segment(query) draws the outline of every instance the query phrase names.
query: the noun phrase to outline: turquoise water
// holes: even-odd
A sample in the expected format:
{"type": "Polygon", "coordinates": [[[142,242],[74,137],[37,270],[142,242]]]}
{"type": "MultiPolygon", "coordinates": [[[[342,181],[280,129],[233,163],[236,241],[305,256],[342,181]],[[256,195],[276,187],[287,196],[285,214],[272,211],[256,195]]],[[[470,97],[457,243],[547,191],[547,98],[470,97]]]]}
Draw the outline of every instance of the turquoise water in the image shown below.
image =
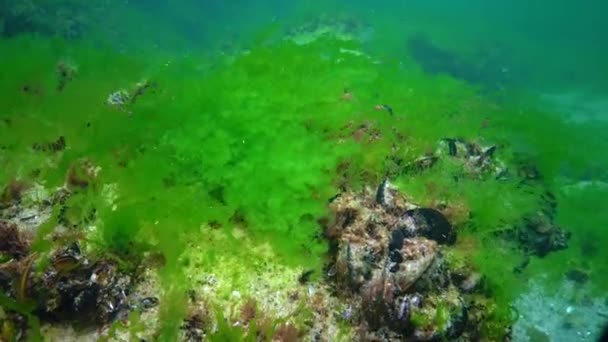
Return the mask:
{"type": "Polygon", "coordinates": [[[608,52],[605,2],[519,1],[496,3],[485,1],[181,1],[37,1],[6,0],[0,3],[0,120],[0,223],[0,262],[2,339],[119,340],[141,338],[148,340],[445,340],[584,341],[597,339],[608,318],[606,263],[608,166],[604,151],[608,146],[608,52]],[[378,293],[390,283],[387,273],[400,287],[378,293]]]}

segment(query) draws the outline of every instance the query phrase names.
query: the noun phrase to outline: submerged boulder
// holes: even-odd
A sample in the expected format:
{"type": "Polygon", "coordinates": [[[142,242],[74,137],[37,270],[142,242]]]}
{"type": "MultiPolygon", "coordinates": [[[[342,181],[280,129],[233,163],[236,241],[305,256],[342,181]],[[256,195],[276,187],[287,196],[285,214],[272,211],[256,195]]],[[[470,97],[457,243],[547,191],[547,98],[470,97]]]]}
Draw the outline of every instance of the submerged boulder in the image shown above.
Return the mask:
{"type": "Polygon", "coordinates": [[[441,248],[456,241],[456,232],[445,216],[436,209],[418,207],[410,202],[386,180],[374,191],[367,189],[359,193],[347,192],[336,197],[330,204],[335,216],[333,223],[328,225],[326,234],[332,242],[334,252],[333,277],[336,281],[338,290],[352,301],[351,306],[361,309],[360,317],[367,333],[364,338],[431,340],[440,337],[456,338],[461,335],[466,323],[466,307],[457,287],[451,284],[450,271],[442,260],[441,248]]]}
{"type": "Polygon", "coordinates": [[[392,257],[389,257],[389,266],[390,278],[394,284],[398,287],[400,291],[405,291],[421,277],[431,264],[435,258],[437,246],[436,242],[422,237],[418,237],[404,240],[403,245],[400,249],[394,249],[391,253],[392,257]]]}
{"type": "Polygon", "coordinates": [[[478,177],[487,174],[493,175],[499,179],[507,178],[508,170],[504,162],[497,158],[495,154],[498,148],[497,145],[490,145],[482,146],[480,143],[457,138],[445,138],[439,141],[438,147],[435,153],[437,157],[445,156],[459,160],[468,174],[478,177]]]}

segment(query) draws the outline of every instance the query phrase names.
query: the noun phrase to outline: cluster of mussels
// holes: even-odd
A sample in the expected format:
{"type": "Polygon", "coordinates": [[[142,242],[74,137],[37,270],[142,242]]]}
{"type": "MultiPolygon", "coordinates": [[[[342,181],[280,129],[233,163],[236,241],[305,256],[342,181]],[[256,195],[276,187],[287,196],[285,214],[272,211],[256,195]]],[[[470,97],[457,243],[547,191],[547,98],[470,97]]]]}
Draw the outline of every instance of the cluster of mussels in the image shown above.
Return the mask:
{"type": "MultiPolygon", "coordinates": [[[[510,171],[504,162],[495,156],[498,147],[495,145],[483,146],[479,143],[458,138],[445,138],[440,141],[437,150],[432,154],[421,157],[406,165],[405,172],[422,172],[427,169],[434,167],[439,158],[451,158],[457,160],[463,167],[464,172],[462,176],[480,179],[489,176],[499,180],[505,180],[517,177],[522,180],[522,186],[533,184],[539,185],[542,178],[539,172],[532,163],[521,163],[516,166],[516,170],[510,171]]],[[[515,241],[526,257],[522,266],[516,267],[516,271],[527,264],[529,255],[543,257],[551,252],[567,248],[571,233],[566,232],[555,223],[556,208],[557,206],[555,196],[548,190],[539,198],[539,203],[544,204],[538,212],[525,213],[520,223],[506,228],[497,232],[499,236],[511,241],[515,241]]]]}
{"type": "Polygon", "coordinates": [[[508,177],[508,170],[505,164],[500,160],[494,156],[497,149],[496,145],[483,146],[478,143],[458,138],[445,138],[439,141],[438,148],[434,152],[420,157],[404,166],[401,173],[412,173],[421,172],[434,166],[440,158],[447,157],[458,160],[462,165],[466,176],[477,178],[489,174],[498,179],[504,179],[508,177]]]}
{"type": "Polygon", "coordinates": [[[467,338],[475,339],[479,332],[479,308],[464,299],[463,293],[478,290],[480,277],[472,274],[462,274],[449,269],[441,250],[456,241],[455,229],[441,212],[435,209],[418,207],[409,202],[385,180],[375,193],[368,189],[359,193],[347,192],[333,199],[330,205],[335,215],[334,221],[326,227],[326,233],[332,243],[333,262],[328,273],[334,280],[339,293],[345,293],[357,313],[350,316],[362,327],[363,340],[393,340],[406,339],[423,340],[467,338]]]}
{"type": "MultiPolygon", "coordinates": [[[[83,221],[76,221],[69,214],[70,208],[67,202],[76,192],[83,181],[75,182],[72,178],[84,177],[81,169],[77,175],[70,173],[64,187],[37,203],[29,201],[23,203],[21,198],[27,186],[13,181],[4,192],[6,197],[0,209],[0,289],[4,306],[9,300],[22,305],[25,311],[4,309],[4,317],[0,317],[0,336],[9,336],[18,340],[26,334],[28,327],[28,315],[33,315],[45,322],[55,322],[102,327],[116,319],[123,319],[133,310],[144,311],[158,305],[158,298],[143,296],[135,287],[142,283],[142,275],[145,267],[136,265],[136,269],[128,268],[116,257],[87,251],[81,248],[82,234],[78,233],[78,228],[96,219],[95,211],[88,213],[83,221]],[[32,241],[40,225],[52,218],[53,207],[58,207],[55,227],[47,236],[54,246],[50,252],[40,253],[32,249],[32,241]]],[[[82,167],[91,165],[83,162],[82,167]]]]}
{"type": "Polygon", "coordinates": [[[82,252],[77,242],[73,243],[52,253],[47,264],[35,253],[30,250],[31,237],[20,231],[14,223],[0,220],[0,235],[2,239],[0,246],[0,253],[9,259],[0,264],[0,288],[5,295],[18,301],[35,303],[32,313],[47,321],[75,321],[87,325],[102,325],[108,323],[133,309],[146,309],[158,301],[154,298],[136,299],[130,294],[135,282],[130,274],[120,268],[118,262],[108,258],[89,256],[82,252]],[[35,264],[44,265],[42,271],[36,270],[35,264]]]}

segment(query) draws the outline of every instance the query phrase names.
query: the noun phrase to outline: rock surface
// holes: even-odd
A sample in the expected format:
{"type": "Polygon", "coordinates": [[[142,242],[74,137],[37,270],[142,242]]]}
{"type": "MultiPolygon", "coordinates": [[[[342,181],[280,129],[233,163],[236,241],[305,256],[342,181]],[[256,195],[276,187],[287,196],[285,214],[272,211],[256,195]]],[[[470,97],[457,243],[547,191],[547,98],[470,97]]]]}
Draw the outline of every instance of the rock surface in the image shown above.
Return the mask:
{"type": "Polygon", "coordinates": [[[456,241],[456,231],[441,212],[433,208],[420,208],[400,194],[388,181],[384,181],[375,192],[369,189],[358,193],[348,192],[341,194],[332,201],[330,206],[335,216],[334,221],[327,226],[326,233],[334,247],[334,263],[336,289],[350,301],[353,308],[360,308],[358,313],[350,314],[360,320],[360,338],[368,340],[427,340],[469,338],[477,335],[479,321],[469,322],[468,317],[469,308],[465,296],[474,291],[480,278],[479,274],[467,273],[460,277],[453,277],[443,258],[441,250],[456,241]],[[452,284],[452,278],[459,279],[459,284],[452,284]]]}

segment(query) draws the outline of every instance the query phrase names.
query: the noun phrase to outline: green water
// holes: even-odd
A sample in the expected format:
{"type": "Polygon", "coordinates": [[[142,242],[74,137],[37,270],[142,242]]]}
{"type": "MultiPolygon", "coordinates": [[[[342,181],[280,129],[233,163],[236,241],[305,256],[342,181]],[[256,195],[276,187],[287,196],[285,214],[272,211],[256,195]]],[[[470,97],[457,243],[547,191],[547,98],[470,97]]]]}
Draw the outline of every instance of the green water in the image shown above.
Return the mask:
{"type": "MultiPolygon", "coordinates": [[[[607,294],[608,162],[604,154],[608,146],[608,46],[605,41],[607,5],[602,2],[584,4],[518,1],[489,5],[487,1],[304,1],[288,3],[277,1],[182,1],[179,5],[165,1],[41,1],[0,1],[0,187],[16,180],[52,191],[65,183],[74,169],[88,182],[69,199],[69,215],[86,239],[80,243],[88,250],[114,255],[127,266],[145,254],[161,253],[165,263],[157,269],[160,319],[156,339],[173,341],[187,312],[187,292],[199,282],[198,271],[221,274],[231,280],[217,297],[230,297],[231,291],[245,292],[260,264],[270,263],[286,274],[293,270],[312,269],[314,281],[322,281],[329,247],[319,222],[330,216],[327,200],[344,189],[375,188],[386,176],[417,203],[428,207],[442,201],[461,209],[453,215],[459,238],[452,251],[457,259],[470,260],[485,278],[498,308],[485,331],[489,340],[502,340],[500,329],[511,325],[515,306],[523,316],[543,315],[522,310],[532,287],[544,297],[572,284],[566,274],[577,269],[589,277],[571,299],[576,314],[607,294]],[[543,177],[528,183],[520,173],[504,181],[486,176],[475,179],[458,179],[459,167],[447,162],[420,174],[405,174],[394,161],[410,162],[436,148],[438,141],[449,136],[498,145],[497,154],[512,170],[527,162],[543,177]],[[548,192],[556,199],[555,225],[571,234],[567,248],[543,256],[531,255],[521,272],[512,272],[526,258],[516,242],[499,238],[497,232],[544,208],[543,195],[548,192]],[[352,139],[352,127],[368,126],[382,138],[352,139]],[[92,207],[97,213],[89,227],[80,224],[92,207]],[[82,165],[85,160],[98,169],[93,177],[82,165]],[[124,105],[110,96],[124,90],[124,105]],[[52,151],[60,136],[66,147],[52,151]],[[389,104],[393,114],[374,107],[389,104]],[[258,252],[259,245],[272,252],[258,252]]],[[[533,341],[536,335],[597,334],[605,317],[593,312],[575,318],[574,328],[561,332],[559,324],[520,329],[533,341]]],[[[41,256],[55,248],[48,236],[59,220],[56,207],[34,237],[33,247],[41,256]]],[[[220,324],[217,340],[242,340],[244,332],[220,324]]],[[[514,340],[526,340],[526,336],[514,329],[514,340]]],[[[2,298],[7,311],[18,305],[2,298]]],[[[140,326],[132,315],[131,334],[140,326]]]]}

